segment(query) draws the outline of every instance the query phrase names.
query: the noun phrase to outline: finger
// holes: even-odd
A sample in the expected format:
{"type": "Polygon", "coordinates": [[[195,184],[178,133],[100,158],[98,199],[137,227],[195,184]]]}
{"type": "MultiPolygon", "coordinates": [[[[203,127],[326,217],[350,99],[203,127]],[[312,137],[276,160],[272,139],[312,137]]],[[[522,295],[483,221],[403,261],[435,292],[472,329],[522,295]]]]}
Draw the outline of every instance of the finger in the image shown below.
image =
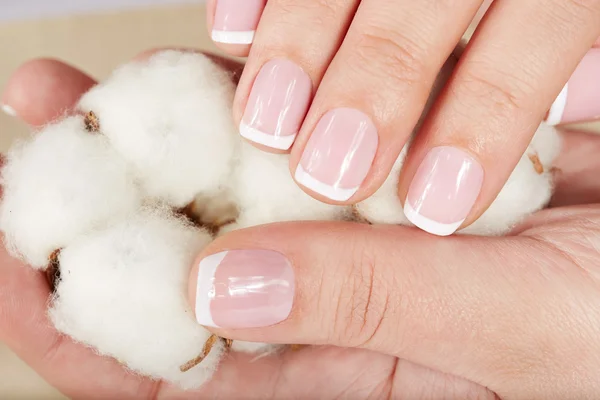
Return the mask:
{"type": "Polygon", "coordinates": [[[96,83],[94,79],[77,69],[61,61],[49,59],[36,59],[22,65],[9,79],[6,87],[2,95],[2,105],[5,110],[32,126],[40,126],[59,117],[74,106],[81,95],[96,83]]]}
{"type": "Polygon", "coordinates": [[[198,391],[184,393],[178,387],[136,376],[113,359],[97,355],[94,350],[74,342],[53,329],[46,312],[50,294],[48,285],[43,275],[24,266],[8,256],[4,251],[0,252],[0,339],[5,343],[25,362],[44,379],[68,397],[75,399],[132,399],[181,398],[185,396],[208,396],[212,398],[264,398],[267,392],[281,398],[293,393],[300,398],[337,398],[346,390],[370,392],[389,379],[394,367],[395,359],[365,351],[353,351],[331,348],[308,349],[300,352],[287,352],[282,355],[261,358],[256,360],[254,356],[242,354],[232,354],[223,359],[214,378],[198,391]],[[300,370],[304,380],[293,379],[285,385],[275,384],[290,374],[296,375],[300,370]],[[323,371],[341,371],[335,386],[323,371]],[[377,371],[370,374],[363,373],[366,363],[377,371]],[[319,368],[314,368],[314,360],[319,360],[319,368]],[[303,382],[311,382],[314,386],[307,386],[303,382]]]}
{"type": "Polygon", "coordinates": [[[207,25],[212,39],[217,46],[228,54],[242,57],[247,55],[249,51],[264,8],[267,0],[210,0],[207,5],[207,25]]]}
{"type": "Polygon", "coordinates": [[[240,132],[244,138],[266,151],[280,152],[290,150],[310,105],[314,90],[319,84],[331,60],[338,49],[360,0],[338,0],[329,2],[296,0],[270,0],[264,12],[259,29],[237,90],[234,105],[234,118],[240,125],[240,132]]]}
{"type": "Polygon", "coordinates": [[[327,69],[291,154],[291,166],[296,180],[306,192],[324,202],[336,204],[361,201],[375,192],[385,180],[421,116],[436,78],[479,6],[481,0],[468,0],[460,3],[368,0],[362,2],[340,49],[327,69]]]}
{"type": "Polygon", "coordinates": [[[218,239],[201,254],[191,276],[190,297],[200,324],[216,328],[218,334],[237,339],[278,343],[327,344],[344,347],[358,347],[393,355],[442,372],[458,375],[493,389],[497,372],[520,363],[509,355],[518,354],[525,360],[539,355],[530,354],[536,347],[533,332],[551,332],[553,317],[541,321],[529,317],[542,311],[552,313],[571,303],[574,295],[545,269],[552,256],[543,254],[544,245],[535,240],[515,238],[438,238],[407,228],[338,223],[298,223],[269,225],[233,232],[218,239]],[[531,332],[533,336],[524,339],[518,332],[531,332]],[[539,276],[544,276],[544,284],[536,285],[539,276]]]}
{"type": "Polygon", "coordinates": [[[400,178],[399,193],[409,220],[423,230],[438,235],[449,235],[475,221],[490,205],[505,184],[531,140],[536,128],[563,85],[600,32],[597,19],[600,14],[600,1],[590,2],[590,8],[581,7],[575,2],[565,2],[558,0],[540,0],[525,2],[518,0],[506,0],[501,2],[494,2],[453,75],[411,147],[400,178]],[[506,21],[511,21],[512,27],[506,28],[506,21]]]}
{"type": "Polygon", "coordinates": [[[579,64],[572,75],[551,107],[546,117],[547,124],[554,125],[585,122],[597,119],[600,119],[600,48],[595,48],[590,50],[579,64]]]}

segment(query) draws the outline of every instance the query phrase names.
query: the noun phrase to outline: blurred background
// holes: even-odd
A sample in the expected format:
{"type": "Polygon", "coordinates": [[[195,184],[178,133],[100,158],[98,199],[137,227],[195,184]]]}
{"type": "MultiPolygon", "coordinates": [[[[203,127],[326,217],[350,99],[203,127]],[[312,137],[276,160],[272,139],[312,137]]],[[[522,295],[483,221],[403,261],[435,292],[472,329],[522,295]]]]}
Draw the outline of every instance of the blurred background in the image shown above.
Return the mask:
{"type": "MultiPolygon", "coordinates": [[[[115,67],[146,49],[166,46],[191,47],[219,52],[210,41],[205,25],[205,9],[202,0],[0,0],[0,91],[16,67],[33,58],[44,57],[58,58],[78,67],[97,79],[102,79],[115,67]]],[[[60,399],[64,398],[41,379],[0,342],[0,399],[14,400],[23,399],[60,399]]],[[[0,113],[0,152],[5,152],[15,138],[27,133],[27,128],[16,119],[0,113]]],[[[600,131],[600,123],[582,125],[578,128],[600,131]]],[[[472,28],[465,35],[465,40],[472,34],[472,28]]]]}

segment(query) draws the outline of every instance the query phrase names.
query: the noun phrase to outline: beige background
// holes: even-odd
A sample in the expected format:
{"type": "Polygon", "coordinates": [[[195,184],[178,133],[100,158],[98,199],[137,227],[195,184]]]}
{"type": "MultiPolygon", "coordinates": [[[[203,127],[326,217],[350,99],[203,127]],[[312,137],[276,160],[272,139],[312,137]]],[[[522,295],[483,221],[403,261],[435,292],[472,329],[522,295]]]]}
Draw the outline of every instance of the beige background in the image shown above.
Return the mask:
{"type": "MultiPolygon", "coordinates": [[[[209,42],[204,24],[205,12],[202,6],[174,6],[166,8],[157,8],[91,16],[81,16],[48,20],[0,24],[0,88],[4,86],[13,71],[22,63],[35,57],[53,57],[62,59],[81,68],[93,76],[100,79],[106,76],[115,66],[142,51],[152,47],[175,46],[195,47],[216,51],[215,47],[209,42]]],[[[58,399],[63,398],[41,380],[0,343],[0,399],[58,399]]],[[[0,113],[0,152],[5,151],[14,138],[26,132],[26,127],[16,120],[0,113]]],[[[600,130],[600,124],[596,124],[594,128],[600,130]]]]}

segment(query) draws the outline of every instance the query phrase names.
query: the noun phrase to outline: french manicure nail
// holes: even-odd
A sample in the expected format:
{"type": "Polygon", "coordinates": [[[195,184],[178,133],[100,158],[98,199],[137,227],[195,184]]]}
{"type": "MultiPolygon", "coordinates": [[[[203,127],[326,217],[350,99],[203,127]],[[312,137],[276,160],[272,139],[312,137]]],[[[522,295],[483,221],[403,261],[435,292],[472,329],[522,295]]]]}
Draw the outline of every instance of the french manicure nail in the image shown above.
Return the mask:
{"type": "Polygon", "coordinates": [[[368,174],[374,159],[378,145],[378,135],[376,127],[368,116],[358,110],[349,108],[339,108],[326,113],[317,125],[308,142],[295,172],[296,181],[311,190],[335,201],[345,201],[349,199],[356,193],[368,174]]]}
{"type": "Polygon", "coordinates": [[[571,77],[552,106],[547,116],[546,121],[549,125],[554,125],[588,121],[600,118],[600,49],[591,49],[580,63],[571,77]]]}
{"type": "Polygon", "coordinates": [[[206,257],[200,262],[196,289],[196,318],[200,325],[230,329],[239,329],[265,327],[277,324],[285,320],[290,314],[294,298],[295,287],[293,270],[287,259],[281,253],[265,250],[233,250],[219,253],[206,257]]]}
{"type": "Polygon", "coordinates": [[[472,157],[464,151],[453,147],[442,146],[432,149],[426,156],[419,167],[410,185],[404,208],[405,215],[417,227],[429,233],[441,236],[447,236],[453,234],[462,224],[468,216],[481,191],[484,173],[480,164],[472,157]]]}
{"type": "Polygon", "coordinates": [[[228,44],[250,44],[253,42],[254,34],[259,22],[266,0],[217,0],[212,36],[213,41],[228,44]]]}
{"type": "Polygon", "coordinates": [[[286,150],[291,147],[301,126],[309,106],[312,92],[312,82],[310,78],[299,66],[288,60],[276,59],[268,62],[263,66],[256,78],[240,125],[240,132],[242,136],[249,140],[275,149],[286,150]]]}
{"type": "Polygon", "coordinates": [[[1,109],[2,109],[4,113],[12,117],[16,117],[17,115],[16,111],[11,106],[4,104],[2,106],[1,104],[1,109]]]}

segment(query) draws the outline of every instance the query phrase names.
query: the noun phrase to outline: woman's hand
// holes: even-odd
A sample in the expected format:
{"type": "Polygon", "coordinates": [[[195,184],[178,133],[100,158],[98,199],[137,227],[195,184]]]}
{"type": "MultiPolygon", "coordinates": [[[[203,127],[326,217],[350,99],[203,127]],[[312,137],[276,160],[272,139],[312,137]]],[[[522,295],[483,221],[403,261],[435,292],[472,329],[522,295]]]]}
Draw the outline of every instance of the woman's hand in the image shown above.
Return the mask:
{"type": "MultiPolygon", "coordinates": [[[[581,399],[597,397],[600,344],[599,304],[600,190],[598,183],[600,138],[590,134],[571,132],[564,135],[565,149],[557,166],[562,170],[552,208],[531,217],[511,236],[504,238],[478,238],[461,236],[442,239],[405,227],[379,227],[345,223],[299,223],[275,224],[231,233],[214,242],[198,259],[226,250],[257,249],[277,252],[276,260],[287,259],[289,263],[274,264],[270,273],[279,266],[282,272],[277,279],[293,276],[294,292],[277,292],[292,307],[275,313],[268,301],[258,308],[255,294],[232,299],[220,297],[198,312],[225,328],[217,332],[236,339],[324,345],[256,359],[236,354],[227,358],[213,381],[197,393],[183,393],[168,385],[134,377],[114,361],[99,356],[59,334],[51,326],[45,314],[50,290],[44,276],[20,265],[3,251],[0,256],[0,338],[47,380],[71,398],[346,398],[476,399],[501,397],[523,399],[581,399]],[[247,315],[243,324],[231,324],[232,309],[228,304],[247,315]]],[[[36,60],[18,69],[2,98],[26,124],[39,125],[60,116],[95,81],[69,66],[50,60],[36,60]]],[[[260,260],[249,253],[242,266],[248,267],[260,260]]],[[[220,275],[236,278],[235,269],[220,268],[220,275]]],[[[196,272],[190,282],[192,297],[196,297],[196,272]]],[[[258,263],[255,276],[260,276],[262,263],[258,263]]]]}
{"type": "MultiPolygon", "coordinates": [[[[7,343],[18,355],[51,384],[73,399],[185,399],[213,398],[233,399],[298,398],[321,399],[340,398],[397,397],[398,393],[408,398],[491,399],[495,397],[489,390],[460,378],[435,372],[389,355],[381,354],[365,350],[330,347],[318,347],[255,359],[246,355],[236,354],[226,357],[214,379],[199,391],[185,393],[163,382],[155,382],[134,376],[113,360],[100,357],[91,350],[59,334],[52,326],[46,315],[50,289],[44,275],[24,266],[9,256],[4,248],[0,248],[0,341],[7,343]]],[[[2,96],[2,104],[9,107],[23,121],[31,126],[40,126],[59,117],[75,105],[80,95],[96,83],[92,78],[69,66],[55,60],[36,60],[26,64],[15,73],[2,96]]],[[[240,65],[215,57],[215,60],[234,70],[239,70],[240,65]]],[[[148,57],[150,51],[138,57],[148,57]]]]}
{"type": "MultiPolygon", "coordinates": [[[[236,95],[234,115],[243,136],[267,151],[291,151],[290,170],[299,185],[309,194],[325,202],[336,204],[355,203],[368,197],[380,187],[421,116],[436,75],[475,16],[477,20],[493,1],[476,0],[442,1],[374,0],[209,0],[209,30],[219,46],[234,55],[250,55],[236,95]]],[[[500,191],[544,118],[553,124],[600,117],[600,50],[589,50],[600,33],[600,0],[504,0],[493,3],[465,52],[458,67],[412,145],[399,183],[399,194],[409,219],[421,228],[438,235],[451,226],[467,226],[481,216],[500,191]],[[465,171],[459,176],[451,174],[452,169],[465,171]],[[444,174],[434,173],[434,169],[449,171],[444,174]],[[464,168],[446,168],[450,165],[460,165],[464,168]]]]}

